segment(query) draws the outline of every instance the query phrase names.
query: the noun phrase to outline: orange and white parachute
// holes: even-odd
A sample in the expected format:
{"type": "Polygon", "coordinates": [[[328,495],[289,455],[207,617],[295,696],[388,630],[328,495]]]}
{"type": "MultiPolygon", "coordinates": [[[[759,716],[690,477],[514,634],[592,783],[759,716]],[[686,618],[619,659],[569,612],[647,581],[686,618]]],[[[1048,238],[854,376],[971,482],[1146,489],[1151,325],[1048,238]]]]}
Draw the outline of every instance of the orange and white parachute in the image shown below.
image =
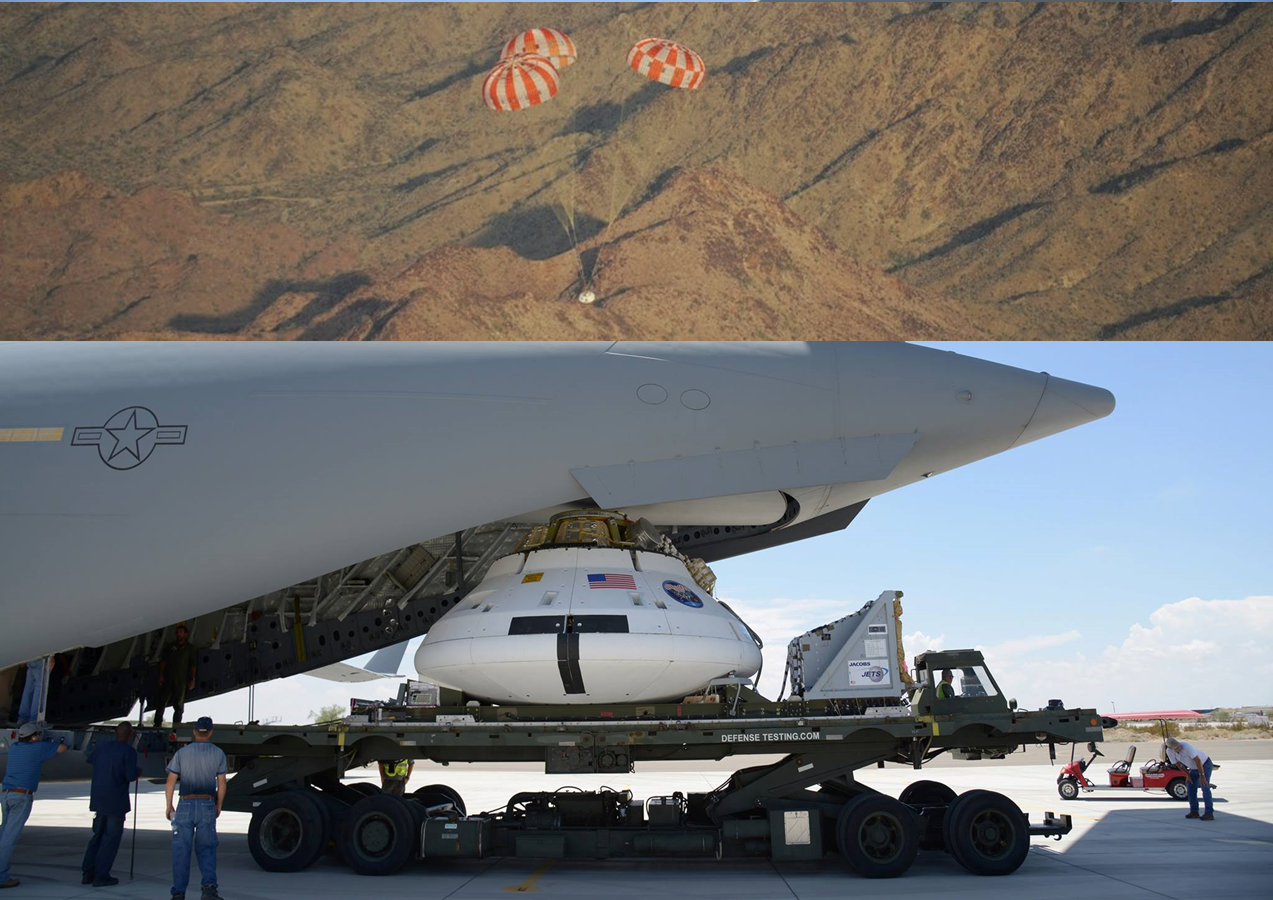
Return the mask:
{"type": "Polygon", "coordinates": [[[488,108],[498,111],[517,111],[541,104],[557,94],[559,87],[557,70],[548,58],[535,54],[517,54],[502,59],[487,75],[482,85],[483,101],[488,108]]]}
{"type": "Polygon", "coordinates": [[[706,67],[701,57],[689,48],[670,40],[658,38],[648,38],[637,42],[628,52],[627,62],[632,69],[650,79],[674,88],[692,90],[701,87],[706,73],[706,67]]]}
{"type": "Polygon", "coordinates": [[[514,37],[508,41],[500,55],[501,60],[518,54],[534,54],[547,58],[556,69],[560,70],[574,63],[577,57],[574,43],[567,35],[557,29],[544,27],[530,29],[514,37]]]}

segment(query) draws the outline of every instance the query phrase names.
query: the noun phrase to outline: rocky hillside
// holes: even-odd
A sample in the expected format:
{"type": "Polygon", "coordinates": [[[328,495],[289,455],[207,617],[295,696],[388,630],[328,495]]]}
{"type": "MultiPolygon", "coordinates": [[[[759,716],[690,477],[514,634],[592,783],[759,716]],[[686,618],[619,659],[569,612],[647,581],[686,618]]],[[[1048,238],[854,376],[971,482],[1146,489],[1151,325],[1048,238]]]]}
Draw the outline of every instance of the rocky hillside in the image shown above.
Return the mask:
{"type": "Polygon", "coordinates": [[[1273,9],[1255,4],[544,4],[282,5],[0,5],[0,332],[9,337],[141,334],[202,337],[854,337],[1267,337],[1273,334],[1273,91],[1268,90],[1273,9]],[[553,101],[524,113],[496,114],[481,106],[479,82],[508,35],[538,23],[569,31],[581,53],[553,101]],[[677,93],[645,81],[622,66],[627,46],[644,35],[667,35],[698,50],[710,69],[702,91],[677,93]],[[587,309],[572,299],[590,281],[604,302],[587,309]]]}

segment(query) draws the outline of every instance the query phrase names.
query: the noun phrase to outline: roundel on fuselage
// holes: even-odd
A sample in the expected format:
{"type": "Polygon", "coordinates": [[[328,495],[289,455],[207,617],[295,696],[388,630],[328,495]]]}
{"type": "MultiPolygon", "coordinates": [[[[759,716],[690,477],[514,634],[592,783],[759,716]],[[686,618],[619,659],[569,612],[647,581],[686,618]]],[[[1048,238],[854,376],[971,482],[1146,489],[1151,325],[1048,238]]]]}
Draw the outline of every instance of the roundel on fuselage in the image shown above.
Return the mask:
{"type": "Polygon", "coordinates": [[[676,581],[666,579],[662,584],[664,591],[675,600],[684,605],[694,608],[702,608],[703,602],[690,588],[676,581]]]}

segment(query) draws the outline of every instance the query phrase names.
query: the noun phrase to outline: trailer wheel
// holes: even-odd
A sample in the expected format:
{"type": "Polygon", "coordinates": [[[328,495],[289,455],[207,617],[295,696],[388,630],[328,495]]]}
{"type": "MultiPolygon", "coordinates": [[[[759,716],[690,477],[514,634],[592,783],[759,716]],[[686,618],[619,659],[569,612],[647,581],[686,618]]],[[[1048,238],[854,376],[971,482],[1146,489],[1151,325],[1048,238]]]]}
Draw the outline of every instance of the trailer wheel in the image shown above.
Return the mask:
{"type": "Polygon", "coordinates": [[[945,784],[929,780],[921,780],[908,785],[900,794],[899,801],[908,805],[948,805],[956,799],[957,795],[955,791],[945,784]]]}
{"type": "Polygon", "coordinates": [[[342,826],[340,845],[343,856],[355,871],[363,875],[386,875],[396,873],[409,860],[415,847],[418,831],[415,817],[406,800],[390,795],[378,794],[360,799],[351,809],[342,826]]]}
{"type": "Polygon", "coordinates": [[[1058,791],[1061,798],[1065,800],[1074,800],[1078,797],[1080,790],[1077,780],[1070,778],[1066,778],[1061,781],[1058,786],[1058,791]]]}
{"type": "Polygon", "coordinates": [[[946,808],[953,802],[957,795],[955,791],[945,784],[928,780],[921,780],[908,785],[900,794],[899,801],[913,808],[920,807],[916,812],[919,829],[919,845],[921,850],[945,850],[942,826],[946,808]]]}
{"type": "Polygon", "coordinates": [[[962,793],[948,810],[945,821],[945,835],[948,852],[968,871],[981,875],[1007,875],[1020,867],[1029,851],[1028,821],[1017,805],[1004,795],[981,790],[962,793]]]}
{"type": "Polygon", "coordinates": [[[347,785],[352,790],[364,796],[374,796],[382,792],[373,784],[366,782],[355,782],[347,785]]]}
{"type": "Polygon", "coordinates": [[[1188,800],[1188,779],[1181,778],[1172,781],[1167,788],[1168,794],[1174,799],[1180,801],[1188,800]]]}
{"type": "Polygon", "coordinates": [[[435,806],[449,803],[453,804],[461,816],[466,815],[466,809],[463,799],[459,792],[444,784],[431,784],[415,790],[409,796],[425,807],[435,806]]]}
{"type": "Polygon", "coordinates": [[[251,855],[261,869],[273,872],[293,872],[303,870],[313,863],[326,849],[330,832],[330,814],[319,799],[305,791],[293,790],[266,797],[254,811],[249,825],[248,842],[251,855]]]}
{"type": "Polygon", "coordinates": [[[873,878],[896,877],[905,872],[913,862],[919,850],[918,824],[912,811],[898,800],[876,794],[865,794],[843,805],[837,818],[836,835],[841,854],[852,868],[861,876],[873,878]]]}

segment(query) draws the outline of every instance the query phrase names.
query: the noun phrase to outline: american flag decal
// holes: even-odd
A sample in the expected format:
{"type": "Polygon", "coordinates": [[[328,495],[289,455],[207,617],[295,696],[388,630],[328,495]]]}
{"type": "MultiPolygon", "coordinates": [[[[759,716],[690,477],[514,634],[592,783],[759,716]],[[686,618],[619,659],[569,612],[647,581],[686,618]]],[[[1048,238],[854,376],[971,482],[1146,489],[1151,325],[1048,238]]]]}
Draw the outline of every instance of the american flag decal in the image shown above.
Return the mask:
{"type": "Polygon", "coordinates": [[[589,574],[587,577],[590,589],[601,589],[610,588],[626,590],[636,590],[634,576],[627,574],[589,574]]]}

